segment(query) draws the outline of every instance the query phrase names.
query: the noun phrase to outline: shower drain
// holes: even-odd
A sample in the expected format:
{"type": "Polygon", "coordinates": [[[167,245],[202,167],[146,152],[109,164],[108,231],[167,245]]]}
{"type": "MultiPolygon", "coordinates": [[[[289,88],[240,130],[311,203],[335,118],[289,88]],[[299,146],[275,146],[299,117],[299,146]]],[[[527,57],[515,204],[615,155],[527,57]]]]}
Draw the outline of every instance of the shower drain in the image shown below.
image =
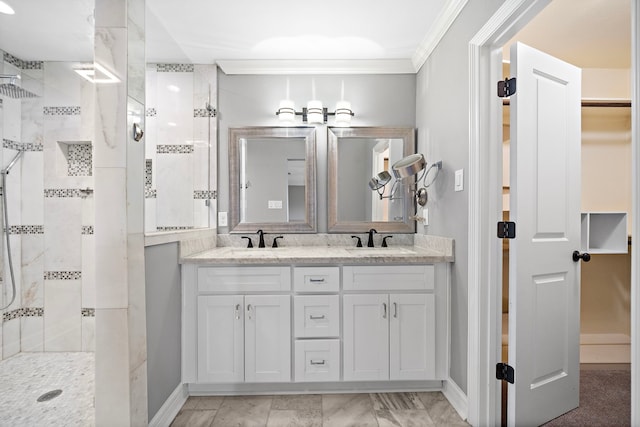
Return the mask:
{"type": "Polygon", "coordinates": [[[62,390],[58,389],[56,389],[43,394],[37,400],[37,402],[46,402],[51,400],[57,397],[62,394],[62,390]]]}

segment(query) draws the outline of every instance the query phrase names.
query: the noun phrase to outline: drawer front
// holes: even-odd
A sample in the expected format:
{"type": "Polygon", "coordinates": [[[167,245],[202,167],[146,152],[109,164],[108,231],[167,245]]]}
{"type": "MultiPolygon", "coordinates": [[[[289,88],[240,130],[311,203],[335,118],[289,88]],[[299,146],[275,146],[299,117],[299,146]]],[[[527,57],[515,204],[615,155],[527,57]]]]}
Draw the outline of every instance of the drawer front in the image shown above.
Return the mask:
{"type": "Polygon", "coordinates": [[[332,337],[338,337],[340,328],[339,321],[339,295],[316,295],[312,296],[294,296],[294,322],[295,336],[299,338],[332,337]]]}
{"type": "Polygon", "coordinates": [[[338,339],[332,340],[297,340],[295,343],[295,382],[316,382],[339,381],[340,371],[340,344],[338,339]]]}
{"type": "Polygon", "coordinates": [[[376,290],[385,291],[408,290],[433,290],[435,282],[435,269],[433,265],[407,265],[403,266],[343,266],[343,286],[344,290],[376,290]]]}
{"type": "Polygon", "coordinates": [[[339,267],[300,267],[298,268],[294,268],[294,288],[296,292],[322,293],[323,292],[339,292],[339,280],[340,276],[339,271],[339,267]]]}
{"type": "Polygon", "coordinates": [[[245,291],[289,291],[291,287],[290,267],[202,267],[198,269],[198,292],[221,292],[228,291],[232,292],[245,291]]]}

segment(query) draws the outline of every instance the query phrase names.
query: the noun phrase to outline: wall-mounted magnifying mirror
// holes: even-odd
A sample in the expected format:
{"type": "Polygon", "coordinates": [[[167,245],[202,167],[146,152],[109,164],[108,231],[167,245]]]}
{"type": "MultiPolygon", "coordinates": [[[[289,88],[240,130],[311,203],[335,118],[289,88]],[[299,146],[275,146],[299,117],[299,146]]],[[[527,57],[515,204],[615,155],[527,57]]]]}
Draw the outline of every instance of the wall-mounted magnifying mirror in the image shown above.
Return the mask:
{"type": "Polygon", "coordinates": [[[415,130],[411,128],[389,128],[379,127],[347,128],[329,127],[328,132],[328,199],[328,232],[367,232],[371,227],[380,232],[415,233],[415,222],[410,217],[414,211],[414,197],[409,192],[411,183],[409,178],[402,180],[392,180],[390,172],[392,165],[409,155],[415,153],[415,130]]]}
{"type": "Polygon", "coordinates": [[[269,232],[311,233],[316,232],[316,180],[315,127],[245,127],[229,129],[230,213],[230,233],[254,232],[259,229],[269,232]]]}

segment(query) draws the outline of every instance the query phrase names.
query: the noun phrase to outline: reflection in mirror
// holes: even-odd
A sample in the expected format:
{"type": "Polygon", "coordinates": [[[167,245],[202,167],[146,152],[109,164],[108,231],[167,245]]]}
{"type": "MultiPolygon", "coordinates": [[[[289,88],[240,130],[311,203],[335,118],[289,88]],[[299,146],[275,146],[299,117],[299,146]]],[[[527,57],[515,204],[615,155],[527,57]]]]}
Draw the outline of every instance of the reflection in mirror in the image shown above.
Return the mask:
{"type": "Polygon", "coordinates": [[[254,232],[259,229],[269,232],[316,232],[315,188],[315,128],[244,127],[246,128],[230,128],[229,166],[230,176],[230,233],[254,232]]]}
{"type": "Polygon", "coordinates": [[[395,162],[415,152],[414,128],[370,128],[328,128],[329,160],[328,170],[329,180],[329,218],[328,231],[333,232],[367,232],[371,227],[381,232],[400,232],[411,233],[415,231],[415,225],[409,218],[412,212],[413,200],[408,193],[408,182],[392,180],[388,173],[395,162]]]}

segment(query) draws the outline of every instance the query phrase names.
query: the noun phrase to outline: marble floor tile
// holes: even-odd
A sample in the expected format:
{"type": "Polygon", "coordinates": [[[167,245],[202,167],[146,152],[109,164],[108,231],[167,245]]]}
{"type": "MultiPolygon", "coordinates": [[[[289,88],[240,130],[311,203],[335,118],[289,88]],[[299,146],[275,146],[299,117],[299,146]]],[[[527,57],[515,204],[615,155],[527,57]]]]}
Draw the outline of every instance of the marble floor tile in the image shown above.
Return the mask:
{"type": "Polygon", "coordinates": [[[441,392],[423,392],[422,393],[418,393],[418,395],[436,426],[458,427],[459,426],[469,426],[459,415],[444,396],[441,392]]]}
{"type": "Polygon", "coordinates": [[[182,409],[171,424],[171,427],[206,427],[210,426],[216,414],[216,410],[204,410],[182,409]]]}
{"type": "Polygon", "coordinates": [[[323,427],[322,416],[322,410],[282,410],[272,409],[269,413],[269,417],[267,423],[267,427],[323,427]]]}
{"type": "Polygon", "coordinates": [[[363,427],[368,426],[377,427],[378,425],[373,409],[373,404],[368,394],[331,394],[322,396],[323,427],[345,427],[343,426],[363,427]]]}
{"type": "Polygon", "coordinates": [[[184,405],[182,409],[214,410],[219,409],[224,399],[224,396],[191,396],[184,405]]]}
{"type": "Polygon", "coordinates": [[[322,395],[309,395],[282,395],[274,396],[271,408],[273,410],[315,410],[322,411],[322,395]]]}
{"type": "Polygon", "coordinates": [[[266,425],[273,398],[270,396],[234,396],[225,398],[220,406],[211,427],[230,427],[234,426],[241,427],[258,426],[262,427],[266,425]]]}
{"type": "Polygon", "coordinates": [[[417,393],[411,392],[403,392],[399,393],[375,393],[369,394],[373,403],[373,408],[376,410],[404,410],[425,409],[424,405],[420,399],[417,393]]]}
{"type": "Polygon", "coordinates": [[[426,410],[422,409],[403,409],[393,410],[383,409],[381,410],[376,410],[375,413],[380,427],[433,427],[436,426],[426,410]]]}

